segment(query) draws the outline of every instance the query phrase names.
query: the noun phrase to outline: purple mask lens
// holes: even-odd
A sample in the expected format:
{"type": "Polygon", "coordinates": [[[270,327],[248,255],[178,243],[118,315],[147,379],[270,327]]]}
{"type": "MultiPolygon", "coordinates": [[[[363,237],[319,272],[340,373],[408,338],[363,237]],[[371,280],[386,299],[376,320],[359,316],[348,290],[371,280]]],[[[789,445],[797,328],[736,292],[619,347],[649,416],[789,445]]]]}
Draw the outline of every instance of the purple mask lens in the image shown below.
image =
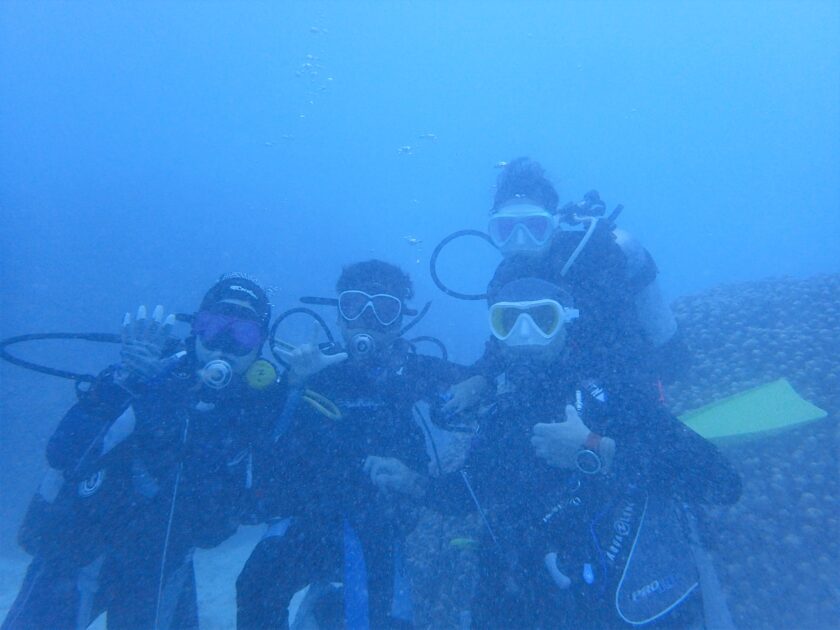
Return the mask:
{"type": "Polygon", "coordinates": [[[231,318],[227,316],[206,311],[201,311],[195,317],[193,324],[193,328],[196,334],[203,339],[211,339],[215,337],[225,329],[229,323],[231,318]]]}
{"type": "Polygon", "coordinates": [[[194,331],[204,344],[213,348],[231,352],[239,356],[247,354],[260,347],[263,340],[263,333],[259,324],[255,321],[209,311],[202,311],[197,314],[193,323],[194,331]]]}
{"type": "Polygon", "coordinates": [[[254,349],[260,346],[262,342],[262,331],[259,325],[253,321],[239,319],[234,321],[229,325],[229,329],[233,337],[240,345],[254,349]]]}

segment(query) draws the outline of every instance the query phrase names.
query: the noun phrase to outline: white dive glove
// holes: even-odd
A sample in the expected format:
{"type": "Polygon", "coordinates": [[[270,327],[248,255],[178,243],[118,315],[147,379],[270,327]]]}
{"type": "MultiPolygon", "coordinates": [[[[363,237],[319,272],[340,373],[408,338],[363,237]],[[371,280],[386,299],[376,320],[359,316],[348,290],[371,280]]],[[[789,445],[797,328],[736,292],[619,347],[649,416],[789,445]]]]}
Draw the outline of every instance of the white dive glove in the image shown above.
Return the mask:
{"type": "Polygon", "coordinates": [[[155,308],[151,318],[147,317],[146,307],[142,305],[138,308],[136,317],[132,320],[131,313],[125,313],[122,330],[121,364],[116,374],[116,382],[130,390],[134,386],[146,383],[160,375],[165,366],[163,352],[170,339],[170,334],[175,322],[174,313],[164,317],[164,308],[160,304],[155,308]]]}

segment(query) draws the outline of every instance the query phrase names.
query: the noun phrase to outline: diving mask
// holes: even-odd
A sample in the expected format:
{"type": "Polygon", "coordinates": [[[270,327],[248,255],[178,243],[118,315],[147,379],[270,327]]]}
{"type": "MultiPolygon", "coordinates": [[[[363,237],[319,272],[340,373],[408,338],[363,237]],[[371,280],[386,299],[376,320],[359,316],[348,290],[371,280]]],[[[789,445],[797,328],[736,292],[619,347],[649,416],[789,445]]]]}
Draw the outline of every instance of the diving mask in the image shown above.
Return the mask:
{"type": "Polygon", "coordinates": [[[340,293],[338,297],[338,307],[340,315],[347,321],[354,321],[360,318],[366,310],[370,309],[378,322],[383,326],[389,326],[399,319],[403,311],[402,301],[393,295],[385,294],[371,294],[358,290],[348,290],[340,293]]]}
{"type": "Polygon", "coordinates": [[[488,232],[493,243],[504,253],[512,253],[534,251],[540,250],[550,241],[557,224],[556,217],[540,206],[528,204],[520,204],[505,207],[500,211],[491,216],[488,223],[488,232]]]}
{"type": "MultiPolygon", "coordinates": [[[[230,353],[236,356],[244,356],[260,348],[264,341],[264,331],[260,323],[253,318],[241,316],[240,312],[235,312],[231,309],[218,309],[214,308],[201,311],[195,315],[193,322],[193,330],[205,347],[230,353]]],[[[236,309],[244,311],[249,309],[236,309]]]]}
{"type": "Polygon", "coordinates": [[[515,302],[497,302],[489,308],[489,321],[492,334],[498,339],[511,346],[546,346],[553,340],[564,325],[578,317],[578,310],[565,307],[555,300],[549,299],[515,302]]]}

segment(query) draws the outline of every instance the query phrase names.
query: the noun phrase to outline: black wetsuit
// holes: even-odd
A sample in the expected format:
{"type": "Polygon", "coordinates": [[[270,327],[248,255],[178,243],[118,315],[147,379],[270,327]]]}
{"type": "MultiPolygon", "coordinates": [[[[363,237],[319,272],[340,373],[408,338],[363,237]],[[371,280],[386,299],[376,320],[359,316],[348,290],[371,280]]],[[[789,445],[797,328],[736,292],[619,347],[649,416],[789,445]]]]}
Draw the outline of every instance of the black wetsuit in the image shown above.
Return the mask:
{"type": "Polygon", "coordinates": [[[401,365],[390,368],[371,368],[352,359],[319,373],[307,383],[307,389],[327,398],[341,414],[340,419],[323,414],[306,394],[300,402],[290,429],[282,437],[268,467],[271,474],[256,476],[265,511],[269,517],[293,517],[271,529],[252,553],[237,581],[238,628],[287,628],[288,603],[293,594],[310,583],[322,581],[343,581],[342,560],[347,554],[347,527],[351,528],[361,543],[367,576],[368,616],[372,628],[397,626],[400,615],[392,613],[400,550],[405,535],[415,525],[406,499],[379,493],[362,467],[366,456],[397,457],[418,473],[425,474],[428,462],[423,436],[412,415],[412,407],[417,401],[435,399],[463,375],[458,367],[441,360],[409,353],[401,365]]]}
{"type": "Polygon", "coordinates": [[[34,556],[19,594],[3,625],[3,630],[40,628],[52,630],[83,627],[105,611],[109,628],[196,628],[198,621],[192,553],[196,547],[214,547],[235,532],[248,497],[252,442],[263,438],[259,410],[277,408],[263,403],[279,393],[275,385],[260,393],[236,379],[222,391],[206,391],[196,382],[195,367],[184,357],[166,375],[134,397],[114,383],[112,370],[105,371],[96,383],[65,416],[47,445],[47,460],[60,485],[57,496],[43,490],[33,500],[21,533],[21,543],[34,556]]]}
{"type": "MultiPolygon", "coordinates": [[[[680,375],[688,364],[688,352],[677,329],[666,342],[657,345],[650,340],[649,322],[642,321],[642,317],[656,317],[673,320],[666,304],[660,303],[653,313],[640,313],[639,296],[651,288],[656,280],[658,270],[650,254],[633,240],[632,255],[619,246],[616,235],[606,221],[599,221],[588,241],[564,275],[562,270],[586,234],[581,231],[558,230],[553,237],[548,253],[541,256],[510,256],[500,263],[488,287],[488,294],[492,295],[506,284],[518,278],[533,277],[553,283],[569,291],[580,314],[578,319],[570,324],[568,346],[581,349],[574,358],[582,371],[595,374],[627,368],[625,374],[633,374],[650,389],[659,378],[666,382],[680,375]]],[[[473,370],[491,379],[503,371],[503,362],[497,351],[495,344],[491,343],[473,370]]]]}
{"type": "MultiPolygon", "coordinates": [[[[477,508],[464,479],[464,474],[489,520],[481,542],[481,569],[478,593],[472,607],[476,628],[605,628],[622,626],[614,604],[617,581],[629,542],[621,539],[613,550],[612,529],[628,499],[639,514],[639,492],[666,504],[731,503],[739,498],[741,485],[738,475],[714,447],[636,389],[607,382],[582,384],[557,370],[514,372],[515,391],[499,397],[491,413],[482,422],[464,469],[431,482],[427,495],[430,506],[448,513],[463,513],[477,508]],[[580,390],[581,419],[594,432],[614,439],[617,446],[610,472],[589,475],[550,466],[536,456],[531,441],[534,424],[564,420],[565,405],[575,403],[580,390]],[[557,567],[573,581],[568,589],[560,589],[552,580],[543,560],[550,551],[557,554],[557,567]],[[590,570],[591,585],[582,577],[590,570]]],[[[676,627],[684,627],[698,604],[679,606],[665,618],[676,627]]],[[[683,557],[691,556],[686,542],[683,557]]]]}

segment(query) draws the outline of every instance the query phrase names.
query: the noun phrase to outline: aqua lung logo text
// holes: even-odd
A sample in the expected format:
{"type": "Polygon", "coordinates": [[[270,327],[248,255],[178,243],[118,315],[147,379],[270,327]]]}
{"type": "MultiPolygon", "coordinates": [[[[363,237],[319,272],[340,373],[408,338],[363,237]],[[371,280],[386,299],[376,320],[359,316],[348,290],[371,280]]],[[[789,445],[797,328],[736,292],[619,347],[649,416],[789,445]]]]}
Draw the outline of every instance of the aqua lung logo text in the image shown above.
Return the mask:
{"type": "Polygon", "coordinates": [[[618,520],[614,522],[614,529],[616,534],[622,536],[626,536],[629,532],[629,528],[630,526],[629,521],[624,518],[622,513],[622,517],[618,520]]]}
{"type": "Polygon", "coordinates": [[[625,503],[618,517],[613,524],[613,529],[614,533],[607,551],[606,555],[611,562],[615,562],[616,558],[620,553],[624,543],[631,531],[632,520],[635,510],[635,503],[628,500],[625,503]]]}
{"type": "Polygon", "coordinates": [[[633,592],[631,596],[632,601],[637,602],[650,596],[657,593],[663,593],[674,587],[676,581],[674,576],[667,576],[663,578],[654,580],[641,588],[633,592]]]}

